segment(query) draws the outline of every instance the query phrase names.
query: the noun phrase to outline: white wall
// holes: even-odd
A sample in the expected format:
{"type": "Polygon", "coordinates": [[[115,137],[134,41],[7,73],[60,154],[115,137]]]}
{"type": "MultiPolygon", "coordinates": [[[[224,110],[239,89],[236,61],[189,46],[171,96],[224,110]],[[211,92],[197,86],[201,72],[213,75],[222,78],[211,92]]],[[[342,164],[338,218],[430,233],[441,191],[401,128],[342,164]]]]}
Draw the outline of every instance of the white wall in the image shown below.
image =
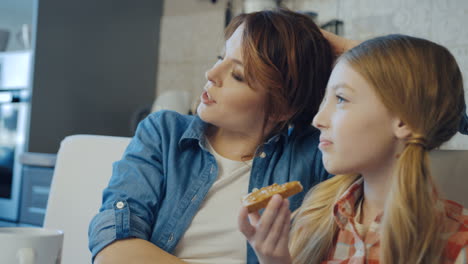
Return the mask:
{"type": "MultiPolygon", "coordinates": [[[[284,0],[284,4],[294,10],[319,12],[318,20],[320,24],[336,18],[343,20],[345,27],[345,36],[353,39],[364,40],[375,36],[393,33],[402,33],[429,39],[445,46],[455,55],[465,77],[466,100],[468,101],[468,32],[465,28],[468,23],[468,0],[284,0]]],[[[194,98],[198,97],[201,90],[205,84],[204,73],[215,61],[223,44],[222,37],[226,0],[219,0],[217,4],[212,4],[210,0],[165,0],[163,12],[157,86],[157,94],[169,89],[183,89],[191,91],[194,98]]],[[[468,136],[457,135],[454,139],[444,146],[445,149],[468,149],[468,136]]],[[[242,1],[234,1],[236,13],[240,11],[242,1]]]]}
{"type": "MultiPolygon", "coordinates": [[[[319,12],[319,21],[324,22],[332,18],[337,18],[344,21],[345,36],[353,39],[364,40],[376,36],[394,33],[406,34],[429,39],[445,46],[453,53],[464,75],[465,99],[468,103],[468,31],[465,27],[468,23],[468,1],[464,0],[296,0],[288,2],[297,10],[313,10],[319,12]]],[[[458,134],[442,148],[446,149],[468,149],[468,137],[458,134]]]]}

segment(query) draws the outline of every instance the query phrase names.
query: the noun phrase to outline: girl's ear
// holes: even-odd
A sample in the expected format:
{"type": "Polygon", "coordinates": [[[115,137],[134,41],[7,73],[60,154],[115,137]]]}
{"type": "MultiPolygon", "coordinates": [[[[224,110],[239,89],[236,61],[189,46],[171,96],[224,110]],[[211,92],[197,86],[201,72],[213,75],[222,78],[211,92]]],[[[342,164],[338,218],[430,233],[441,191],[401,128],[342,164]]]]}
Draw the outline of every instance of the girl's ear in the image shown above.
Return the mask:
{"type": "Polygon", "coordinates": [[[411,129],[400,119],[396,117],[393,123],[393,132],[396,138],[398,139],[402,139],[409,138],[412,134],[413,133],[411,129]]]}

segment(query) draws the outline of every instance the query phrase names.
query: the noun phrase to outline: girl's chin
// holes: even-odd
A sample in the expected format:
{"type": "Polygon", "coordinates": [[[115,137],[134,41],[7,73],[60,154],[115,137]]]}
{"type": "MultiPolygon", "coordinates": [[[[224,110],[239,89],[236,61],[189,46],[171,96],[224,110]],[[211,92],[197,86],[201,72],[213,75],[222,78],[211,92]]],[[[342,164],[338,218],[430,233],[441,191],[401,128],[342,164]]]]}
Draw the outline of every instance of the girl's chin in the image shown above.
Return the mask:
{"type": "Polygon", "coordinates": [[[345,174],[347,173],[346,170],[343,169],[333,165],[333,163],[328,160],[323,160],[324,166],[324,167],[328,173],[333,174],[331,175],[345,174]]]}
{"type": "Polygon", "coordinates": [[[360,174],[358,173],[353,170],[348,169],[350,168],[342,168],[334,166],[327,166],[325,165],[324,167],[329,174],[336,175],[342,175],[346,174],[349,175],[360,174]]]}

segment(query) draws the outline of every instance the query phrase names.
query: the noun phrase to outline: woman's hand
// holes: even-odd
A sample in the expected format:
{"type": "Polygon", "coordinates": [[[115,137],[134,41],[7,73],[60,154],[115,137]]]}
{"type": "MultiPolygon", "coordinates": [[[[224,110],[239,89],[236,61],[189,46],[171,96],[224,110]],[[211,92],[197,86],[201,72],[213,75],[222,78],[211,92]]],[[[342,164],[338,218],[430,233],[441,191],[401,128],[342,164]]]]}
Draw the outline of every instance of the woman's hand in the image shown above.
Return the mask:
{"type": "Polygon", "coordinates": [[[261,264],[290,264],[292,261],[288,248],[291,213],[289,209],[289,201],[276,194],[271,199],[262,216],[257,212],[248,214],[247,208],[242,207],[238,218],[238,222],[239,228],[255,251],[261,264]]]}
{"type": "Polygon", "coordinates": [[[358,45],[361,42],[341,37],[330,32],[320,29],[321,32],[325,38],[326,39],[327,39],[331,46],[335,57],[339,57],[341,54],[354,47],[358,45]]]}

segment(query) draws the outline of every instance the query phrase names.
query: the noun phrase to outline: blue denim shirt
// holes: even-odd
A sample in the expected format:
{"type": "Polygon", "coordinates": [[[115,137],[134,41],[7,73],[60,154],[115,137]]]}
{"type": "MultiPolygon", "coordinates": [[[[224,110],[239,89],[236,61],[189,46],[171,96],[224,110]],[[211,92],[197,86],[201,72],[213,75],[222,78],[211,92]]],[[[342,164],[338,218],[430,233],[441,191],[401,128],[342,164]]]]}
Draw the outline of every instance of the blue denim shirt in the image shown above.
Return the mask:
{"type": "MultiPolygon", "coordinates": [[[[99,251],[115,240],[131,237],[140,238],[151,242],[171,254],[184,234],[217,177],[218,169],[214,156],[206,149],[204,132],[207,124],[198,117],[183,115],[169,111],[161,111],[150,115],[140,123],[134,137],[127,148],[122,159],[113,164],[113,173],[108,186],[103,192],[103,203],[98,213],[91,222],[89,228],[89,247],[94,258],[99,251]]],[[[262,149],[265,155],[258,155],[253,161],[248,191],[275,183],[282,183],[299,179],[306,191],[290,198],[292,211],[299,207],[308,189],[329,177],[328,173],[324,170],[318,145],[319,131],[311,127],[299,134],[292,128],[269,139],[262,149]]],[[[257,259],[251,247],[248,244],[247,263],[258,263],[257,259]]],[[[226,208],[226,210],[238,210],[238,208],[226,208]]]]}

